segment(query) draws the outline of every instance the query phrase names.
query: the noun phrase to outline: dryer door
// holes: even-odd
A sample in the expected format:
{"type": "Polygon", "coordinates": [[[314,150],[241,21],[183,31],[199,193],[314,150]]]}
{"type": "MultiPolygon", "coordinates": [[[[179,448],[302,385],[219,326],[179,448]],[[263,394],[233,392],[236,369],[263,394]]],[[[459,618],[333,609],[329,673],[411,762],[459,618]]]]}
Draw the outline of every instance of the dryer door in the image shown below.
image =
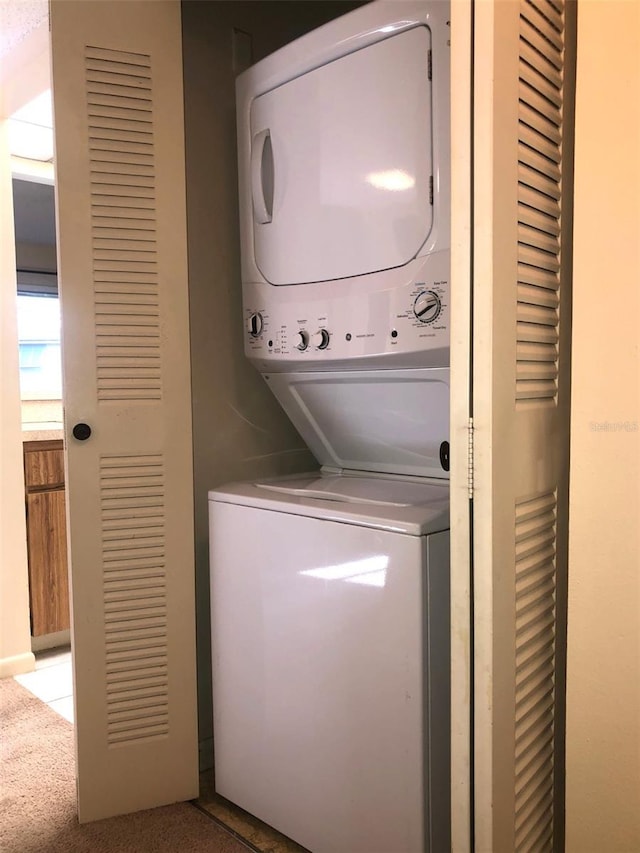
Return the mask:
{"type": "Polygon", "coordinates": [[[430,182],[432,171],[431,86],[428,73],[431,33],[422,25],[345,56],[289,82],[255,99],[251,107],[251,187],[253,203],[255,260],[262,274],[271,284],[286,285],[338,279],[402,266],[416,256],[428,237],[432,223],[430,182]]]}

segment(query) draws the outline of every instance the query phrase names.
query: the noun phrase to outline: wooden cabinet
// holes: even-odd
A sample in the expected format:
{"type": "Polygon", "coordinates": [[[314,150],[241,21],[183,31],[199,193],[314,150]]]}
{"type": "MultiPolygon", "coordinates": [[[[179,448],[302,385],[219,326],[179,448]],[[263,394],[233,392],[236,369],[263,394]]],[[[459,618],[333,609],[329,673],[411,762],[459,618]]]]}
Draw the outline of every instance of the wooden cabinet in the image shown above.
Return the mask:
{"type": "Polygon", "coordinates": [[[64,480],[64,459],[62,441],[24,442],[24,467],[25,473],[30,604],[32,637],[62,631],[70,628],[64,480]]]}

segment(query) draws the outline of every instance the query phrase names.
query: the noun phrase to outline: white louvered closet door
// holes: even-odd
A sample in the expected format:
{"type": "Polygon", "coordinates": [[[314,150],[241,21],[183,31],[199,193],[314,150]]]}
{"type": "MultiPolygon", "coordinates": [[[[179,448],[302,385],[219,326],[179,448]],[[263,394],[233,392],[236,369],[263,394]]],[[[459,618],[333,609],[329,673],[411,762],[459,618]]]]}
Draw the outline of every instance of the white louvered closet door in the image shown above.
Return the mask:
{"type": "Polygon", "coordinates": [[[198,793],[191,422],[180,6],[178,2],[56,2],[51,4],[52,65],[55,125],[58,247],[63,319],[64,397],[71,572],[79,818],[82,822],[195,797],[198,793]],[[88,423],[92,433],[86,441],[73,437],[73,426],[88,423]]]}
{"type": "Polygon", "coordinates": [[[475,848],[480,853],[506,853],[563,849],[564,721],[569,420],[569,381],[573,99],[575,51],[575,4],[554,0],[474,4],[473,183],[473,400],[475,479],[473,500],[475,848]]]}

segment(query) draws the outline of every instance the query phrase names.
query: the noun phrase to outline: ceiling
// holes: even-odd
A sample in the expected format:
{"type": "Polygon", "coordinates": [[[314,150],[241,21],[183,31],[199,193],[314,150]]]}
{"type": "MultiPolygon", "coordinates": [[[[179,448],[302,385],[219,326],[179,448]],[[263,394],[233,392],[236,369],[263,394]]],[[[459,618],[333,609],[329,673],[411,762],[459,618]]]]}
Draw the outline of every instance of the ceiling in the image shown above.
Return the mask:
{"type": "MultiPolygon", "coordinates": [[[[48,0],[0,0],[0,83],[5,107],[13,105],[7,112],[18,119],[9,121],[9,131],[12,153],[45,161],[50,159],[50,152],[46,150],[47,136],[51,136],[51,117],[50,94],[42,91],[48,84],[48,56],[43,51],[43,45],[48,49],[48,0]],[[34,96],[39,94],[40,110],[34,111],[34,96]],[[29,145],[16,141],[19,131],[29,145]],[[17,143],[19,150],[13,150],[17,143]]],[[[50,184],[13,178],[15,242],[55,246],[54,187],[50,184]]],[[[21,165],[29,165],[27,159],[21,165]]]]}
{"type": "Polygon", "coordinates": [[[4,66],[8,56],[26,40],[30,33],[37,29],[48,17],[48,0],[0,0],[0,61],[4,66]]]}

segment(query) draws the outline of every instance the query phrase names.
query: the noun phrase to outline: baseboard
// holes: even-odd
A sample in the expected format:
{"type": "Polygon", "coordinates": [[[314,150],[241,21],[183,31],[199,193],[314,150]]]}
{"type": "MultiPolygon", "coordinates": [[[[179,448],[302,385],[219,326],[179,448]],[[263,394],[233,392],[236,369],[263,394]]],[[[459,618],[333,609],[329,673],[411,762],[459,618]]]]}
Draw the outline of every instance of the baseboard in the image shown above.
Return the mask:
{"type": "Polygon", "coordinates": [[[62,631],[54,633],[31,637],[31,648],[33,652],[38,652],[65,646],[69,646],[71,642],[70,628],[62,631]]]}
{"type": "Polygon", "coordinates": [[[208,738],[199,742],[199,769],[201,773],[213,768],[213,738],[208,738]]]}
{"type": "Polygon", "coordinates": [[[31,652],[27,652],[22,654],[0,659],[0,678],[5,678],[33,671],[35,668],[35,655],[31,652]]]}

